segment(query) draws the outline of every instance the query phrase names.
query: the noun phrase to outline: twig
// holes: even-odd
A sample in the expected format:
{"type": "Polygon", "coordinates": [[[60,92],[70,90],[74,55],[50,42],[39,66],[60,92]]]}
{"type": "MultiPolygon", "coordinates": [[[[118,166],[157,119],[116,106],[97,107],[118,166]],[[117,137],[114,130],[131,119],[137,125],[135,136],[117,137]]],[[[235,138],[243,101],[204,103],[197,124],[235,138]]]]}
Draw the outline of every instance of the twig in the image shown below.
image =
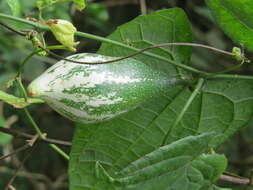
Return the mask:
{"type": "Polygon", "coordinates": [[[64,182],[65,181],[68,179],[68,175],[65,173],[64,173],[58,177],[57,178],[53,183],[52,182],[51,188],[56,189],[60,187],[61,187],[61,186],[64,182]]]}
{"type": "MultiPolygon", "coordinates": [[[[22,132],[20,132],[16,130],[0,127],[0,132],[6,133],[15,137],[19,137],[27,139],[31,139],[33,136],[33,135],[22,132]]],[[[39,142],[43,142],[48,143],[61,145],[66,146],[70,146],[73,144],[70,142],[64,141],[48,138],[43,138],[39,137],[38,140],[39,142]]]]}
{"type": "MultiPolygon", "coordinates": [[[[21,169],[23,165],[33,152],[35,150],[36,146],[33,146],[32,149],[24,158],[17,169],[15,170],[14,175],[13,175],[5,186],[4,190],[8,190],[11,185],[15,179],[17,175],[19,170],[21,169]]],[[[35,140],[34,141],[35,143],[35,140]]]]}
{"type": "MultiPolygon", "coordinates": [[[[51,178],[50,180],[47,176],[37,173],[31,173],[26,171],[22,171],[20,172],[19,172],[18,176],[29,178],[32,178],[37,181],[42,181],[46,183],[46,184],[50,184],[52,183],[51,178]]],[[[7,167],[2,166],[1,168],[0,166],[0,173],[13,173],[14,170],[7,167]]]]}
{"type": "Polygon", "coordinates": [[[9,188],[9,190],[15,190],[17,189],[13,187],[15,186],[10,185],[9,188]]]}
{"type": "Polygon", "coordinates": [[[250,185],[250,180],[246,178],[242,178],[226,175],[221,175],[219,179],[223,181],[232,182],[230,183],[239,184],[246,185],[250,185]]]}
{"type": "Polygon", "coordinates": [[[250,178],[249,185],[253,185],[253,169],[251,169],[250,176],[250,178]]]}
{"type": "Polygon", "coordinates": [[[29,148],[30,148],[32,147],[28,144],[30,143],[26,144],[23,146],[8,154],[0,157],[0,161],[5,159],[16,154],[25,150],[29,148]]]}
{"type": "Polygon", "coordinates": [[[17,115],[13,115],[9,117],[6,119],[6,126],[4,127],[9,128],[18,120],[18,116],[17,115]]]}
{"type": "Polygon", "coordinates": [[[140,0],[140,6],[142,15],[143,14],[147,14],[147,11],[146,0],[140,0]]]}
{"type": "Polygon", "coordinates": [[[32,139],[27,140],[27,144],[26,144],[23,146],[17,149],[9,154],[5,155],[1,157],[0,156],[0,161],[6,158],[16,154],[33,146],[36,141],[37,141],[39,136],[37,135],[36,135],[31,138],[32,139]]]}

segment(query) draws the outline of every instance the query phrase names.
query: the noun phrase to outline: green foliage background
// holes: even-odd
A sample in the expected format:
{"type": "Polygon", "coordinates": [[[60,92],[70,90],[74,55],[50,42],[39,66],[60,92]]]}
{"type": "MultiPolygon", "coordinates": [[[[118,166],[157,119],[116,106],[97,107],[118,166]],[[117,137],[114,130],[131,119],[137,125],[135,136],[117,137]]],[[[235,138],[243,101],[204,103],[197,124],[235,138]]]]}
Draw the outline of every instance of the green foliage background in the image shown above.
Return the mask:
{"type": "MultiPolygon", "coordinates": [[[[135,3],[118,4],[117,1],[104,0],[100,1],[96,4],[90,3],[86,10],[82,12],[74,11],[72,6],[68,3],[56,4],[45,11],[45,18],[58,18],[70,20],[74,23],[78,30],[103,36],[109,35],[120,25],[131,20],[140,14],[140,5],[135,3]]],[[[31,158],[26,162],[25,175],[18,176],[14,184],[18,190],[37,189],[43,189],[61,190],[68,189],[66,183],[67,163],[46,145],[40,144],[31,158]],[[27,174],[40,174],[39,179],[26,177],[27,174]],[[64,179],[59,186],[54,186],[55,182],[62,177],[64,179]],[[35,183],[40,180],[41,186],[35,185],[35,183]]],[[[155,1],[147,0],[148,9],[150,12],[165,8],[179,7],[184,9],[192,25],[193,35],[194,41],[211,45],[223,49],[231,50],[234,45],[232,41],[226,36],[223,33],[214,22],[207,7],[204,2],[197,1],[177,0],[170,1],[160,0],[155,1]]],[[[229,162],[229,166],[228,170],[244,176],[249,176],[249,170],[253,164],[252,154],[253,134],[252,121],[226,143],[221,146],[218,151],[227,155],[229,162]]],[[[20,37],[0,27],[0,90],[6,80],[7,81],[11,77],[18,67],[19,61],[29,53],[32,48],[30,42],[26,41],[20,37]]],[[[60,116],[53,111],[46,105],[40,106],[35,105],[31,107],[32,114],[43,129],[52,138],[59,138],[70,141],[73,135],[74,128],[74,124],[60,116]]],[[[201,49],[194,48],[191,60],[191,64],[195,67],[212,72],[222,70],[230,66],[235,62],[232,59],[201,49]]],[[[51,58],[43,58],[36,56],[27,65],[23,77],[26,85],[27,84],[52,64],[56,61],[51,58]]],[[[6,120],[11,116],[16,115],[18,120],[12,127],[16,129],[30,133],[34,133],[28,122],[25,118],[22,111],[14,110],[11,106],[0,104],[0,117],[6,120]]],[[[20,0],[21,9],[14,14],[28,17],[36,17],[35,0],[20,0]]],[[[11,172],[15,169],[17,162],[9,160],[0,165],[0,188],[4,185],[3,183],[11,176],[11,172]]],[[[83,52],[96,52],[100,46],[99,42],[82,38],[78,51],[83,52]]],[[[0,1],[0,12],[10,14],[10,10],[5,1],[0,1]]],[[[242,68],[237,73],[252,75],[252,68],[250,65],[242,68]]],[[[14,148],[21,146],[23,142],[18,139],[11,141],[14,148]]],[[[47,33],[47,38],[52,45],[57,43],[51,35],[47,33]]],[[[7,146],[1,146],[0,150],[4,152],[11,149],[7,146]]],[[[189,92],[185,91],[181,95],[183,99],[187,98],[189,92]]],[[[25,153],[19,154],[16,159],[22,159],[25,153]]],[[[237,185],[233,188],[240,189],[246,189],[237,185]]],[[[252,54],[247,52],[247,57],[252,58],[252,54]]],[[[243,85],[237,84],[242,88],[237,91],[243,91],[243,85]]],[[[64,57],[70,53],[64,53],[60,52],[64,57]]],[[[103,46],[100,51],[106,51],[103,46]]],[[[15,88],[10,90],[15,94],[15,88]]],[[[15,27],[21,27],[20,25],[14,24],[15,27]]],[[[233,186],[230,184],[224,184],[227,186],[233,186]]],[[[66,153],[71,150],[65,149],[66,153]]],[[[136,44],[142,46],[142,44],[136,44]]]]}

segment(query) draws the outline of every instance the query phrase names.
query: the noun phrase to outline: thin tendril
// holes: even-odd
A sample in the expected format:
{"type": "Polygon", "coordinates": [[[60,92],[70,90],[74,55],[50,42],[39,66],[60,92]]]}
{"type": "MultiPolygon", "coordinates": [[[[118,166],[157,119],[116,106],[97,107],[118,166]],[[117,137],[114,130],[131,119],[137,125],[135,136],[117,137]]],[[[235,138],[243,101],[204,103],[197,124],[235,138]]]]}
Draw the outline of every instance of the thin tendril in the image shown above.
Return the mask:
{"type": "Polygon", "coordinates": [[[144,48],[132,54],[114,59],[106,61],[100,62],[87,62],[77,61],[65,58],[56,54],[45,48],[41,47],[40,48],[47,52],[49,54],[58,59],[64,60],[75,63],[82,64],[93,64],[91,65],[98,64],[106,64],[119,61],[132,57],[136,56],[142,53],[151,49],[164,47],[173,46],[184,46],[199,47],[204,48],[220,53],[231,56],[234,56],[234,54],[230,52],[222,50],[209,46],[201,44],[191,43],[184,43],[178,42],[180,43],[165,43],[152,46],[150,46],[146,48],[144,48]]]}

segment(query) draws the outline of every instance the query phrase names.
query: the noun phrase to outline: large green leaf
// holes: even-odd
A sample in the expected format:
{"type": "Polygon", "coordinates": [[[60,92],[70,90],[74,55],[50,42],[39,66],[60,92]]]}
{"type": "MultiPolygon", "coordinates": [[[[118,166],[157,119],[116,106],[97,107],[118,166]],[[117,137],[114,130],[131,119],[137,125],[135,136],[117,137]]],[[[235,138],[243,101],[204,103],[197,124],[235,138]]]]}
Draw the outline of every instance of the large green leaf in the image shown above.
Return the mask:
{"type": "MultiPolygon", "coordinates": [[[[188,135],[192,135],[204,132],[216,131],[217,135],[212,142],[212,146],[215,148],[225,141],[241,127],[247,123],[253,117],[253,81],[233,79],[227,80],[207,80],[204,85],[200,94],[195,98],[177,126],[172,127],[177,117],[193,92],[186,87],[163,112],[166,117],[167,128],[169,133],[167,144],[177,139],[188,135]]],[[[163,117],[161,114],[159,117],[163,117]]]]}
{"type": "MultiPolygon", "coordinates": [[[[98,160],[106,171],[111,175],[125,167],[131,163],[142,158],[146,155],[156,151],[164,142],[169,145],[181,139],[191,135],[195,136],[201,133],[215,131],[215,135],[210,144],[214,148],[223,142],[248,121],[253,116],[253,89],[251,88],[253,82],[237,80],[206,80],[201,92],[196,95],[190,103],[189,100],[193,95],[192,87],[180,85],[170,88],[167,92],[161,93],[159,97],[151,99],[147,102],[133,111],[127,113],[113,120],[104,123],[89,125],[79,125],[74,138],[69,170],[70,178],[70,185],[72,190],[99,189],[122,189],[121,187],[117,188],[107,181],[99,180],[95,174],[95,164],[98,160]],[[185,105],[190,105],[185,112],[185,105]]],[[[183,11],[179,9],[170,9],[155,12],[149,15],[141,16],[126,24],[121,26],[111,35],[108,38],[125,43],[138,48],[141,48],[160,43],[169,42],[191,42],[191,35],[189,23],[183,11]]],[[[205,188],[215,189],[216,187],[211,185],[219,176],[225,166],[219,167],[219,163],[225,163],[211,158],[207,163],[217,169],[217,170],[206,167],[191,169],[193,164],[189,164],[186,170],[197,176],[201,176],[203,180],[198,179],[194,186],[183,186],[188,184],[187,176],[184,169],[179,168],[178,173],[173,173],[173,176],[169,171],[165,175],[171,179],[175,176],[179,178],[178,184],[177,189],[198,189],[205,188]],[[211,177],[205,174],[213,171],[217,171],[211,177]]],[[[146,54],[144,54],[134,57],[147,64],[154,69],[167,73],[169,77],[185,74],[180,70],[162,60],[146,54]]],[[[173,59],[183,63],[188,64],[191,53],[191,48],[186,47],[168,48],[161,48],[151,51],[154,55],[158,55],[167,59],[173,59]]],[[[141,183],[137,186],[133,186],[135,190],[149,189],[149,186],[159,190],[168,189],[171,185],[166,179],[159,181],[159,175],[151,180],[141,183]]],[[[107,43],[103,43],[99,51],[102,54],[114,56],[121,56],[133,53],[131,50],[107,43]]],[[[192,149],[192,154],[197,153],[192,149]]]]}
{"type": "MultiPolygon", "coordinates": [[[[117,172],[121,171],[122,166],[115,166],[111,165],[113,156],[120,152],[117,150],[113,150],[113,147],[106,147],[110,145],[99,145],[104,146],[104,150],[97,151],[92,148],[95,144],[87,142],[85,145],[85,150],[78,156],[82,145],[85,143],[83,139],[87,139],[87,130],[88,128],[80,126],[72,143],[80,145],[73,147],[72,154],[72,159],[80,159],[71,168],[72,175],[71,184],[72,182],[71,188],[76,190],[93,189],[104,189],[111,190],[115,189],[130,190],[143,190],[164,189],[171,190],[178,189],[197,190],[203,187],[209,187],[225,169],[227,162],[225,157],[221,155],[202,155],[199,157],[197,156],[209,149],[208,145],[212,137],[212,134],[205,134],[197,136],[192,136],[183,138],[157,150],[146,156],[141,158],[133,163],[128,162],[133,166],[130,174],[125,176],[115,175],[115,171],[117,172]],[[96,171],[95,168],[96,162],[101,163],[107,172],[117,180],[122,182],[112,183],[108,181],[107,176],[103,175],[102,170],[96,171]],[[111,148],[111,155],[104,151],[111,148]],[[155,156],[155,154],[160,154],[160,156],[155,156]],[[165,153],[164,151],[166,147],[167,151],[165,153]]],[[[111,138],[115,138],[112,134],[111,138]]],[[[88,136],[91,135],[88,131],[88,136]]]]}
{"type": "Polygon", "coordinates": [[[251,51],[253,51],[253,1],[251,0],[206,0],[207,4],[211,10],[216,20],[219,25],[229,37],[239,44],[243,45],[251,51]]]}

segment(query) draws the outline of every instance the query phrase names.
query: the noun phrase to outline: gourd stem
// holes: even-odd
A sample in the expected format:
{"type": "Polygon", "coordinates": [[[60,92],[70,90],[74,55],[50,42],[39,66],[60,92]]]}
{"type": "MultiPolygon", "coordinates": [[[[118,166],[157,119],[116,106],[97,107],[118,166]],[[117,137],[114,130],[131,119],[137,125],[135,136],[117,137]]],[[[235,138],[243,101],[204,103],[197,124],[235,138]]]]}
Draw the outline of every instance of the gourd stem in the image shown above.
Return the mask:
{"type": "Polygon", "coordinates": [[[179,123],[182,119],[185,113],[188,109],[191,104],[198,93],[200,89],[201,89],[204,82],[204,80],[205,79],[201,78],[200,79],[199,78],[196,86],[190,97],[188,99],[183,108],[180,112],[172,126],[167,133],[164,138],[161,145],[162,146],[166,145],[166,141],[167,141],[169,135],[172,131],[179,123]]]}

